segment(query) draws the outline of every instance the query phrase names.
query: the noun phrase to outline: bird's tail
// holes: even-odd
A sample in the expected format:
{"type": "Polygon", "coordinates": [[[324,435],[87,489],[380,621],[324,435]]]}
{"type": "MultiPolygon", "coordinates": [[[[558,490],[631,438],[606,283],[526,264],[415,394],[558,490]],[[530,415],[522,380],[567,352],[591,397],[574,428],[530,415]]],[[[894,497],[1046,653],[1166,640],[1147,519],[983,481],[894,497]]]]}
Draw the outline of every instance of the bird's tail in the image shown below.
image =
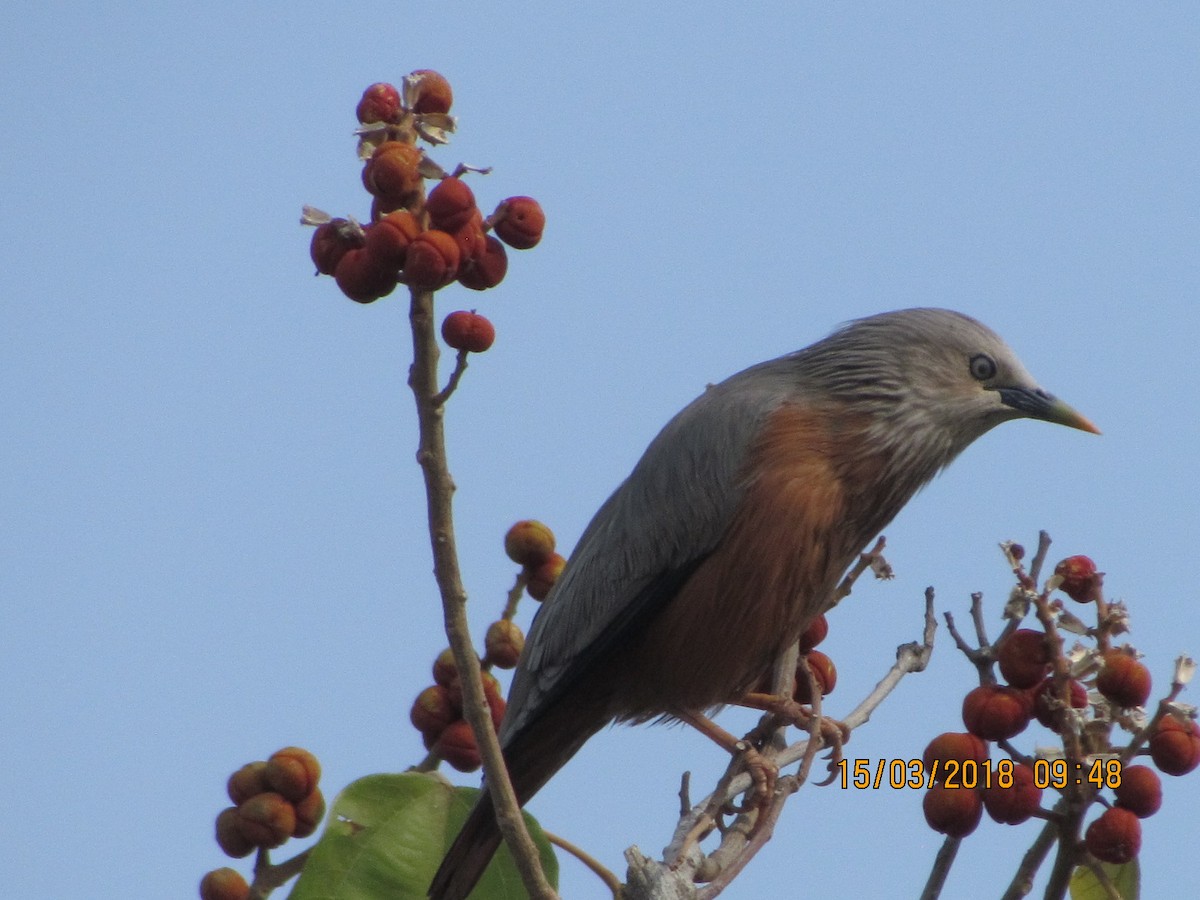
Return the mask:
{"type": "Polygon", "coordinates": [[[485,790],[469,815],[463,827],[447,852],[429,888],[429,897],[433,900],[464,900],[484,873],[501,841],[501,836],[494,813],[494,806],[489,792],[485,790]]]}

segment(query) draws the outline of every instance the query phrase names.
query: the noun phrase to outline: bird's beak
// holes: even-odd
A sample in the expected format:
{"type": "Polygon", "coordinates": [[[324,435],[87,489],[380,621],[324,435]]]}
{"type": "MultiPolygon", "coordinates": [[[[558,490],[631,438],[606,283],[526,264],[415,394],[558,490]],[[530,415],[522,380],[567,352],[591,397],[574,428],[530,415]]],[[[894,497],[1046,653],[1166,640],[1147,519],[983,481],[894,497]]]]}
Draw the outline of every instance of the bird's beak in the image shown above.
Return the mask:
{"type": "Polygon", "coordinates": [[[1069,405],[1040,388],[1015,387],[998,389],[1003,403],[1015,409],[1025,416],[1070,427],[1095,434],[1101,433],[1093,423],[1069,405]]]}

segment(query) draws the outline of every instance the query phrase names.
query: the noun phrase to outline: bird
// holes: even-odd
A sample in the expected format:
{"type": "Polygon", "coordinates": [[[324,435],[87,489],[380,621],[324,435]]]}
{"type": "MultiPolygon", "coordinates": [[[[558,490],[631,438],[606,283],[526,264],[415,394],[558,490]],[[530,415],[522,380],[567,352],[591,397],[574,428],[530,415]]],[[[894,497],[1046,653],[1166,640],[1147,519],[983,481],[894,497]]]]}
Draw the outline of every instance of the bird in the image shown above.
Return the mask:
{"type": "MultiPolygon", "coordinates": [[[[752,366],[705,391],[669,421],[585,529],[559,578],[535,617],[513,678],[499,740],[518,802],[523,806],[593,735],[608,724],[699,719],[753,690],[811,622],[828,608],[839,580],[858,555],[916,493],[976,439],[1000,423],[1024,417],[1100,434],[1087,418],[1039,386],[1006,343],[986,325],[958,311],[914,307],[856,319],[804,349],[752,366]]],[[[501,840],[489,792],[484,791],[448,850],[428,890],[432,900],[465,899],[484,871],[501,840]]]]}

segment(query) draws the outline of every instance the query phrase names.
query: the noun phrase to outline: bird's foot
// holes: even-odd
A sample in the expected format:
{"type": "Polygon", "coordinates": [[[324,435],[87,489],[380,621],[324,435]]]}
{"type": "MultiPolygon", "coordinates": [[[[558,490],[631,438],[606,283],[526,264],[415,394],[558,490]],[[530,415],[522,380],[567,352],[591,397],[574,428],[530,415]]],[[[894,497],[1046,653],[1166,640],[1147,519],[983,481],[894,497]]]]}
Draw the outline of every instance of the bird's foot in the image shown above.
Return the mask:
{"type": "Polygon", "coordinates": [[[752,786],[747,798],[749,802],[746,807],[762,809],[769,805],[774,795],[779,773],[779,766],[763,755],[753,744],[746,740],[740,740],[734,746],[734,751],[740,758],[743,766],[751,778],[752,786]]]}

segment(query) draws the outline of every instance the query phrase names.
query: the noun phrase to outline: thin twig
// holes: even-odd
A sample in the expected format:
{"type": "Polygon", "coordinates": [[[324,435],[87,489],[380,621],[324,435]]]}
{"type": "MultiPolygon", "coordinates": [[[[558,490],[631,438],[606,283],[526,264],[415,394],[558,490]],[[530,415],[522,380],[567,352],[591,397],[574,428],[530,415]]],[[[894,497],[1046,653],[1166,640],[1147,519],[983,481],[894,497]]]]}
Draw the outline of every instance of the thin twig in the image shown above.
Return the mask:
{"type": "Polygon", "coordinates": [[[938,900],[961,843],[961,838],[947,837],[944,841],[937,854],[932,868],[923,891],[919,900],[938,900]]]}
{"type": "Polygon", "coordinates": [[[602,880],[612,893],[614,898],[619,898],[623,887],[621,880],[615,874],[596,859],[581,848],[558,835],[544,830],[546,837],[549,842],[575,857],[602,880]]]}

